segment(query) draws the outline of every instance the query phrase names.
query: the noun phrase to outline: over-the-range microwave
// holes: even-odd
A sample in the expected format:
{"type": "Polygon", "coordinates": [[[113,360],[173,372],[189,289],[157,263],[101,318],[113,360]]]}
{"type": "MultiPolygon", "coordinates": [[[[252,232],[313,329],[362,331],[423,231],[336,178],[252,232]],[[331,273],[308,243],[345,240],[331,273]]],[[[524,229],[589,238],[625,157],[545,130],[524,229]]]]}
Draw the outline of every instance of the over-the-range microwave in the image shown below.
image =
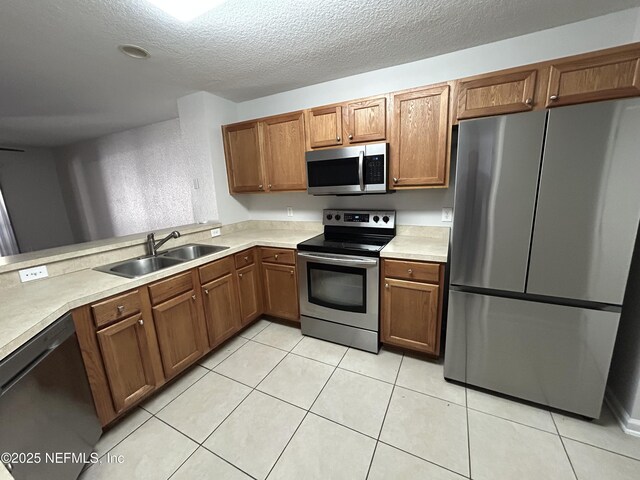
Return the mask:
{"type": "Polygon", "coordinates": [[[315,195],[354,195],[387,193],[388,143],[378,143],[360,146],[356,146],[307,152],[305,156],[306,160],[308,193],[315,195]]]}

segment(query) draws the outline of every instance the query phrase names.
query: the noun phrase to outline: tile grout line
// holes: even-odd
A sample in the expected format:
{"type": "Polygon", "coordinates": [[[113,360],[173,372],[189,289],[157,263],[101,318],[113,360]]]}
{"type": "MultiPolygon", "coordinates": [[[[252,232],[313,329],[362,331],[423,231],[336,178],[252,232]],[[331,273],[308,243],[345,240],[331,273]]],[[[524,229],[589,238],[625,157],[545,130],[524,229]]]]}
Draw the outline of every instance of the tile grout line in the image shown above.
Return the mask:
{"type": "Polygon", "coordinates": [[[550,413],[551,416],[563,449],[568,460],[574,476],[576,480],[578,479],[573,463],[569,455],[565,445],[554,418],[552,414],[550,413]]]}
{"type": "Polygon", "coordinates": [[[637,462],[640,462],[639,458],[634,457],[618,452],[601,447],[590,443],[567,436],[559,435],[561,439],[569,440],[601,450],[605,452],[624,457],[625,458],[633,460],[637,462]]]}
{"type": "Polygon", "coordinates": [[[404,352],[403,352],[393,384],[392,388],[382,421],[379,429],[374,448],[365,479],[368,480],[371,470],[377,449],[380,442],[380,439],[386,418],[396,386],[397,381],[405,356],[404,352]]]}
{"type": "MultiPolygon", "coordinates": [[[[265,478],[267,480],[291,442],[304,422],[319,397],[337,369],[339,367],[335,366],[331,374],[316,397],[314,401],[306,412],[302,419],[287,442],[270,469],[265,478]]],[[[347,348],[343,354],[339,363],[340,363],[346,354],[348,350],[347,348]]]]}

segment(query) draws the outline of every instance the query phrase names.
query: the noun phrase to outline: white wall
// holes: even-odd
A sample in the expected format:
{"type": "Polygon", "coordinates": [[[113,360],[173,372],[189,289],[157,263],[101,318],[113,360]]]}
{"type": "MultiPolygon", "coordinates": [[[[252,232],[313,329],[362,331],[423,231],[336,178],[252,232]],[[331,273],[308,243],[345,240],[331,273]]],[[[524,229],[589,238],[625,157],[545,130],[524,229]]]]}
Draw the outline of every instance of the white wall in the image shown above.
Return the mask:
{"type": "Polygon", "coordinates": [[[189,154],[192,161],[203,164],[209,165],[210,182],[200,186],[207,189],[198,201],[215,204],[217,218],[224,224],[234,223],[250,219],[248,210],[242,199],[229,195],[228,191],[226,167],[221,131],[222,125],[234,122],[237,117],[236,104],[206,92],[199,92],[194,94],[183,97],[178,100],[178,108],[182,133],[184,142],[189,145],[189,154]]]}
{"type": "Polygon", "coordinates": [[[190,157],[188,148],[183,140],[178,119],[174,119],[76,144],[54,150],[69,217],[77,241],[89,241],[192,223],[196,220],[196,214],[205,218],[216,218],[215,201],[209,204],[201,202],[200,194],[193,187],[193,179],[202,179],[202,183],[211,182],[206,177],[211,168],[209,163],[198,162],[190,157]]]}
{"type": "Polygon", "coordinates": [[[36,148],[27,148],[24,153],[0,151],[0,183],[21,253],[75,243],[65,208],[60,185],[52,152],[48,149],[36,148]]]}

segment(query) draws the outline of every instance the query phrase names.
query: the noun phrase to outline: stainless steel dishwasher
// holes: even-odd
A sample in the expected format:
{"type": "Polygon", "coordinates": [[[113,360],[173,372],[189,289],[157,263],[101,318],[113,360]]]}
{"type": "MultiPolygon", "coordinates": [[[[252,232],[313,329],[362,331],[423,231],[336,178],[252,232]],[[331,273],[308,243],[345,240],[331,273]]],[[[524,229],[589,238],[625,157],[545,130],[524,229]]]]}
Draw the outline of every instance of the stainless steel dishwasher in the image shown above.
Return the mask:
{"type": "Polygon", "coordinates": [[[90,459],[92,451],[102,432],[95,410],[71,315],[67,314],[33,338],[14,353],[0,362],[0,453],[4,453],[2,461],[16,480],[31,479],[76,479],[84,466],[84,462],[90,459]],[[7,452],[13,456],[7,459],[7,452]]]}

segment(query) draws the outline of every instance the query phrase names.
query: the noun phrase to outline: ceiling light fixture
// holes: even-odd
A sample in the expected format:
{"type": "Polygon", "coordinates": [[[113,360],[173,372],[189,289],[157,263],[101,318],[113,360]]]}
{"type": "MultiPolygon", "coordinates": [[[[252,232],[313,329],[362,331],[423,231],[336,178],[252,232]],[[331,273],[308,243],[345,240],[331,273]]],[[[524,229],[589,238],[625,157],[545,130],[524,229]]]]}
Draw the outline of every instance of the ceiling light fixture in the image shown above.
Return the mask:
{"type": "Polygon", "coordinates": [[[180,21],[187,22],[211,10],[215,7],[227,0],[147,0],[152,4],[156,6],[180,21]]]}
{"type": "Polygon", "coordinates": [[[119,45],[118,48],[122,53],[130,57],[138,59],[145,59],[151,56],[150,52],[143,48],[135,45],[129,44],[125,44],[123,45],[119,45]]]}

